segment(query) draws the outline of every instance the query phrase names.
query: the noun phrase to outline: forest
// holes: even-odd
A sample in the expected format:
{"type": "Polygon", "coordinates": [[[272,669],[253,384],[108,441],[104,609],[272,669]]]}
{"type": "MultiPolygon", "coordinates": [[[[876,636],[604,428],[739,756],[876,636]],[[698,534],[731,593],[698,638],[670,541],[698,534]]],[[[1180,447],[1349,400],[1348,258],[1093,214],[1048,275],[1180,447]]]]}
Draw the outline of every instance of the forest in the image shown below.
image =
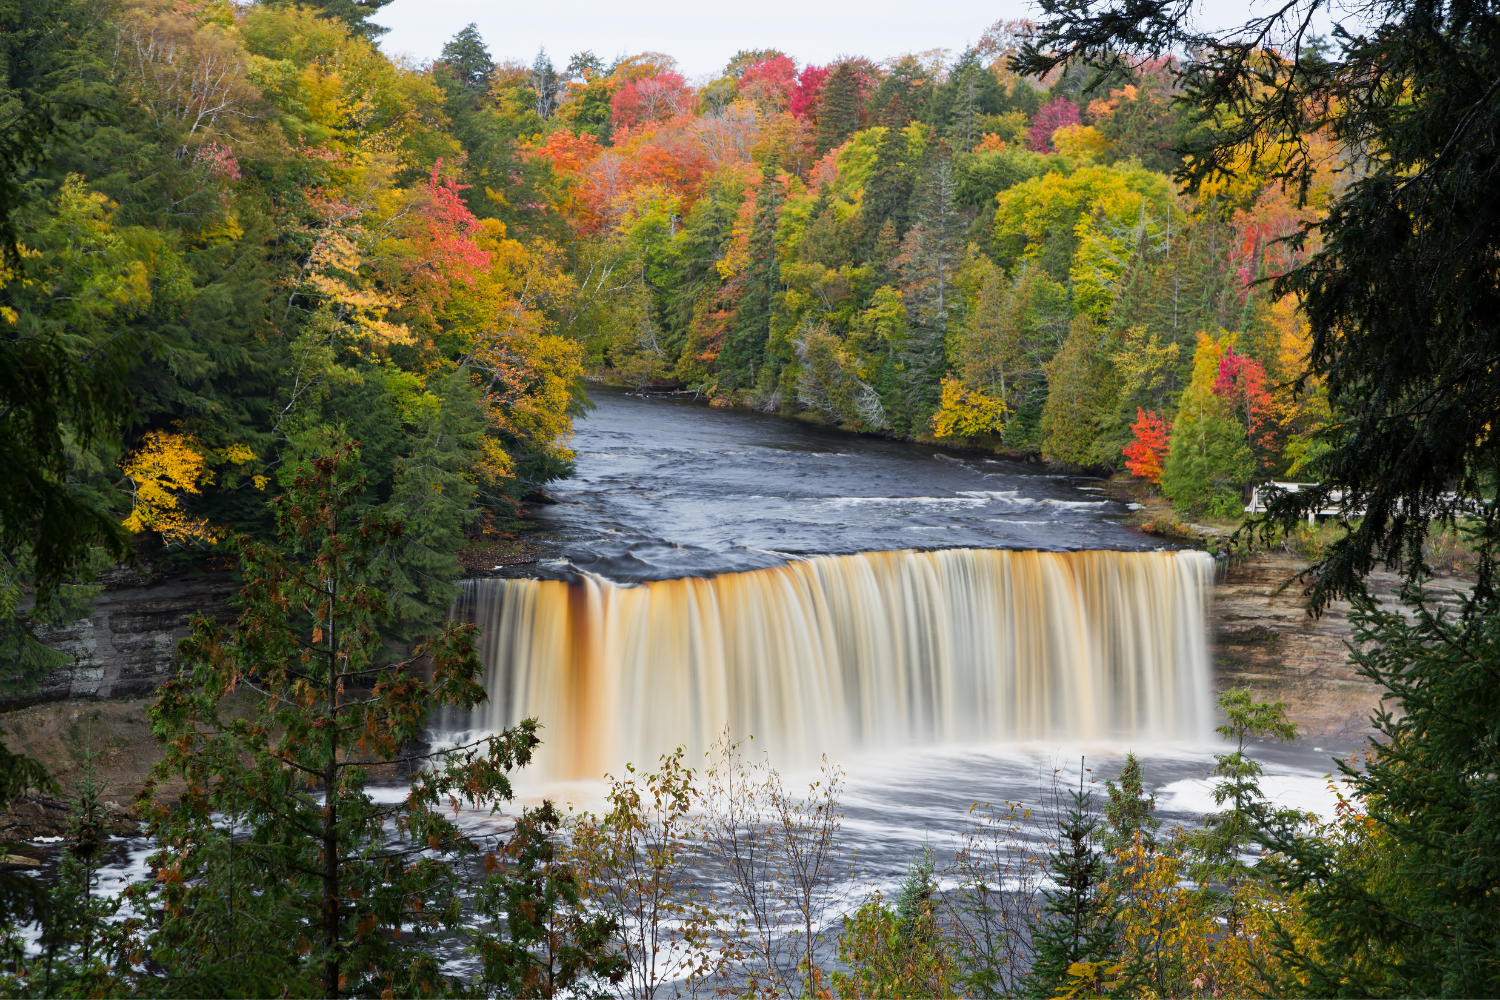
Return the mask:
{"type": "MultiPolygon", "coordinates": [[[[1494,102],[1500,15],[1491,5],[1382,3],[1367,33],[1315,39],[1303,22],[1277,43],[1195,34],[1172,2],[1112,19],[1049,3],[1037,21],[998,22],[966,48],[811,66],[775,49],[742,51],[714,78],[689,82],[664,52],[507,61],[469,25],[427,65],[383,53],[376,0],[3,0],[0,4],[0,469],[0,685],[23,692],[62,662],[34,629],[74,619],[112,575],[239,569],[238,621],[198,620],[149,718],[165,757],[136,806],[155,841],[149,876],[115,896],[99,893],[100,785],[82,781],[55,885],[0,862],[0,993],[17,996],[663,996],[675,991],[831,996],[1487,996],[1499,989],[1499,609],[1494,592],[1500,124],[1494,102]],[[460,578],[509,559],[527,509],[572,470],[571,423],[588,412],[588,380],[794,417],[863,433],[1036,460],[1059,470],[1145,479],[1184,516],[1239,520],[1250,486],[1280,478],[1318,484],[1279,495],[1242,536],[1265,541],[1332,503],[1341,531],[1306,580],[1314,612],[1350,600],[1357,667],[1389,695],[1331,824],[1273,807],[1246,743],[1294,737],[1283,706],[1225,693],[1212,812],[1199,830],[1159,830],[1134,760],[1107,788],[1056,786],[1034,844],[1023,807],[984,813],[949,863],[917,856],[899,893],[834,905],[839,773],[799,796],[725,740],[706,769],[671,755],[616,780],[600,816],[529,807],[488,844],[457,825],[454,809],[509,806],[513,777],[547,734],[533,722],[451,748],[424,743],[430,713],[484,700],[475,625],[447,620],[460,578]],[[1426,594],[1425,540],[1456,530],[1474,553],[1474,590],[1445,605],[1426,594]],[[1405,572],[1404,611],[1371,600],[1362,581],[1379,564],[1405,572]],[[399,802],[373,792],[391,774],[412,779],[399,802]]],[[[0,797],[57,786],[42,766],[0,746],[0,797]]]]}

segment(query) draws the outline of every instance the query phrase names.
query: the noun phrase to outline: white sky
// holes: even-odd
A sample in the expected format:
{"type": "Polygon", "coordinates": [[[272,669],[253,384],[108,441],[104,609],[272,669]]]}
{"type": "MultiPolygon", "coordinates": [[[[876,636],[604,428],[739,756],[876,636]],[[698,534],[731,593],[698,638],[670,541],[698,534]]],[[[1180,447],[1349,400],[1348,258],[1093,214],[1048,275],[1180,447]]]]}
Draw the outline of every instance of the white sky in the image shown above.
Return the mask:
{"type": "MultiPolygon", "coordinates": [[[[591,50],[607,64],[614,56],[650,50],[672,54],[689,80],[717,73],[739,49],[779,48],[801,63],[826,63],[841,55],[859,55],[877,59],[936,48],[951,48],[956,54],[997,20],[1036,16],[1030,0],[758,0],[743,6],[697,0],[578,0],[522,3],[491,0],[396,0],[373,19],[392,30],[380,40],[384,51],[394,56],[407,55],[422,63],[437,57],[444,43],[471,21],[477,24],[494,59],[530,62],[543,45],[559,70],[576,51],[591,50]]],[[[1218,26],[1240,23],[1248,13],[1246,0],[1202,0],[1200,24],[1218,26]]]]}

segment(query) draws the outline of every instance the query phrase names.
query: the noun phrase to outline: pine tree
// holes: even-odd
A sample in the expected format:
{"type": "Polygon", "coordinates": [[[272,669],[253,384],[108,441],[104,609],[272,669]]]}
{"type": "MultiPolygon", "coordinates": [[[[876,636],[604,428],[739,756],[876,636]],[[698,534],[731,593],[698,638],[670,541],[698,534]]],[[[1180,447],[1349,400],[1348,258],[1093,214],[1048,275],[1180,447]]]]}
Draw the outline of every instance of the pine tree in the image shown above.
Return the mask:
{"type": "Polygon", "coordinates": [[[978,142],[988,118],[1005,109],[1007,97],[995,74],[985,67],[981,56],[974,48],[967,49],[948,72],[945,82],[937,88],[927,106],[923,119],[935,128],[938,134],[949,138],[957,149],[967,152],[978,142]]]}
{"type": "Polygon", "coordinates": [[[1218,516],[1233,517],[1241,513],[1240,493],[1254,472],[1254,456],[1248,444],[1246,427],[1236,419],[1227,401],[1214,391],[1229,337],[1216,339],[1200,334],[1198,346],[1193,356],[1191,382],[1180,398],[1173,424],[1168,457],[1161,476],[1162,491],[1181,509],[1199,509],[1218,516]]]}
{"type": "Polygon", "coordinates": [[[1084,313],[1075,317],[1061,350],[1043,366],[1047,377],[1047,396],[1041,419],[1042,455],[1049,460],[1079,467],[1089,467],[1115,460],[1118,453],[1102,455],[1097,446],[1100,436],[1100,418],[1114,403],[1108,389],[1106,363],[1101,336],[1084,313]]]}
{"type": "Polygon", "coordinates": [[[1178,508],[1203,510],[1215,516],[1232,517],[1239,513],[1241,491],[1254,472],[1254,457],[1245,440],[1245,432],[1241,425],[1215,408],[1200,405],[1194,400],[1186,400],[1173,424],[1168,457],[1161,476],[1162,490],[1178,508]]]}
{"type": "Polygon", "coordinates": [[[877,149],[875,163],[860,204],[861,220],[871,249],[886,221],[892,224],[895,238],[899,241],[904,237],[910,224],[915,177],[915,172],[911,164],[906,133],[902,129],[887,127],[881,136],[877,149]]]}
{"type": "Polygon", "coordinates": [[[391,605],[392,627],[406,640],[440,626],[457,594],[456,580],[464,573],[455,553],[466,543],[465,529],[477,520],[479,488],[473,481],[472,457],[481,450],[488,430],[477,388],[462,371],[443,380],[431,379],[425,399],[409,414],[409,430],[404,442],[406,454],[394,463],[392,495],[381,511],[402,523],[401,537],[374,560],[371,567],[380,574],[391,605]]]}
{"type": "Polygon", "coordinates": [[[438,61],[443,71],[442,76],[452,81],[471,94],[480,94],[488,88],[494,72],[493,60],[475,23],[471,22],[444,45],[438,61]]]}
{"type": "Polygon", "coordinates": [[[1457,608],[1413,586],[1404,589],[1401,608],[1361,594],[1353,600],[1351,661],[1359,673],[1389,693],[1371,722],[1378,735],[1367,743],[1363,760],[1337,762],[1364,812],[1345,811],[1340,838],[1312,837],[1295,823],[1265,824],[1270,867],[1284,888],[1300,893],[1317,943],[1316,951],[1283,940],[1288,959],[1307,972],[1305,995],[1500,997],[1500,908],[1495,900],[1500,879],[1500,700],[1500,600],[1495,589],[1496,515],[1492,504],[1475,538],[1480,558],[1475,587],[1460,597],[1457,608]]]}
{"type": "Polygon", "coordinates": [[[1152,814],[1155,808],[1155,795],[1145,795],[1140,764],[1131,751],[1119,775],[1119,786],[1113,781],[1105,782],[1109,800],[1105,808],[1105,819],[1109,828],[1103,839],[1103,850],[1109,854],[1116,854],[1132,845],[1137,837],[1148,843],[1153,842],[1153,834],[1161,823],[1152,814]]]}
{"type": "Polygon", "coordinates": [[[1246,753],[1246,737],[1270,738],[1288,742],[1296,738],[1297,726],[1286,718],[1286,702],[1256,702],[1249,688],[1233,688],[1221,693],[1216,702],[1227,720],[1215,729],[1221,736],[1235,742],[1235,749],[1228,754],[1216,754],[1213,775],[1218,779],[1212,793],[1216,806],[1230,806],[1204,816],[1204,827],[1187,838],[1199,856],[1194,875],[1201,882],[1224,882],[1247,877],[1251,868],[1240,858],[1254,843],[1258,830],[1275,819],[1259,786],[1263,765],[1246,753]]]}
{"type": "Polygon", "coordinates": [[[368,20],[394,0],[307,0],[300,5],[320,11],[326,17],[335,18],[345,24],[355,34],[372,41],[391,30],[368,20]]]}
{"type": "Polygon", "coordinates": [[[620,983],[626,975],[626,958],[613,948],[613,938],[619,927],[609,916],[591,910],[584,901],[580,874],[558,845],[564,819],[550,801],[523,811],[510,837],[498,851],[485,854],[484,865],[491,873],[474,897],[474,910],[484,921],[473,931],[485,986],[498,987],[500,997],[592,996],[598,988],[620,983]]]}
{"type": "Polygon", "coordinates": [[[1057,996],[1069,981],[1068,970],[1076,963],[1107,962],[1115,952],[1115,930],[1111,905],[1103,890],[1107,872],[1106,859],[1095,847],[1100,834],[1100,823],[1081,767],[1078,789],[1068,789],[1069,803],[1057,820],[1057,840],[1049,862],[1051,879],[1056,887],[1043,890],[1044,906],[1032,929],[1034,961],[1021,990],[1027,996],[1048,998],[1057,996]]]}
{"type": "Polygon", "coordinates": [[[939,382],[947,368],[947,338],[955,323],[961,322],[964,302],[955,282],[963,258],[965,222],[955,203],[955,180],[951,157],[944,145],[931,159],[920,184],[915,224],[906,236],[898,262],[901,278],[901,289],[908,316],[908,335],[897,351],[906,398],[914,425],[921,426],[937,404],[939,382]]]}
{"type": "Polygon", "coordinates": [[[763,366],[773,313],[781,288],[780,267],[776,237],[782,199],[782,188],[778,163],[772,158],[763,168],[749,239],[749,263],[744,278],[745,290],[740,299],[734,327],[726,338],[719,359],[720,367],[728,376],[724,384],[743,388],[755,383],[759,368],[763,366]]]}

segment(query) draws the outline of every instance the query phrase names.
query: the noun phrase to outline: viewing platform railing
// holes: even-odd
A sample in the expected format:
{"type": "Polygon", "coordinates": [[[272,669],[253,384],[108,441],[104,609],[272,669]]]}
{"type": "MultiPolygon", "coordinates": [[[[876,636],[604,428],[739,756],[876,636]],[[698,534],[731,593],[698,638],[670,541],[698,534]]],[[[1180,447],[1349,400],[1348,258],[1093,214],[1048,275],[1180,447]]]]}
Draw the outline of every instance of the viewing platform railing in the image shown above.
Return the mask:
{"type": "MultiPolygon", "coordinates": [[[[1266,508],[1262,495],[1262,491],[1272,488],[1294,493],[1317,486],[1317,483],[1306,483],[1273,481],[1253,487],[1249,503],[1244,508],[1246,513],[1254,515],[1264,512],[1266,508]]],[[[1361,516],[1364,512],[1362,508],[1348,511],[1342,510],[1343,491],[1331,491],[1324,506],[1308,512],[1307,519],[1310,524],[1328,517],[1347,516],[1361,516]]]]}
{"type": "MultiPolygon", "coordinates": [[[[1331,491],[1324,506],[1308,512],[1307,519],[1310,524],[1329,517],[1360,517],[1366,513],[1362,505],[1345,511],[1342,506],[1343,491],[1331,491]]],[[[1255,515],[1265,511],[1267,506],[1262,492],[1272,487],[1293,493],[1319,485],[1315,483],[1305,483],[1273,481],[1252,488],[1250,502],[1244,507],[1245,513],[1255,515]]],[[[1477,516],[1482,513],[1483,502],[1472,500],[1461,501],[1455,492],[1441,494],[1440,500],[1447,504],[1454,504],[1459,511],[1477,516]]]]}

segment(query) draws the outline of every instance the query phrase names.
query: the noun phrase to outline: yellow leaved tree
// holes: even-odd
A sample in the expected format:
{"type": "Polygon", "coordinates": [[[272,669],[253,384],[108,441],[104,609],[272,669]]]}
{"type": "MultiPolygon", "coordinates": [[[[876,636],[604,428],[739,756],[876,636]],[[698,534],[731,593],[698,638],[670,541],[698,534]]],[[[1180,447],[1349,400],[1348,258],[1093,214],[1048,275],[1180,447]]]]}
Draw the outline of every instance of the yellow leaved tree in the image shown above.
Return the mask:
{"type": "Polygon", "coordinates": [[[122,524],[134,533],[156,530],[167,544],[214,543],[223,535],[221,531],[210,526],[206,519],[194,517],[182,509],[181,498],[185,495],[201,493],[201,486],[212,483],[213,473],[194,436],[185,434],[156,430],[147,433],[141,445],[123,466],[134,500],[133,510],[122,524]]]}
{"type": "MultiPolygon", "coordinates": [[[[201,493],[202,487],[214,483],[213,464],[244,465],[256,458],[254,451],[242,444],[232,444],[219,451],[207,451],[192,434],[153,429],[122,466],[133,498],[133,509],[122,525],[132,532],[156,531],[167,545],[196,543],[211,544],[220,540],[225,532],[210,525],[206,519],[189,514],[182,506],[183,497],[201,493]]],[[[257,489],[263,489],[268,481],[264,475],[251,477],[257,489]]]]}

